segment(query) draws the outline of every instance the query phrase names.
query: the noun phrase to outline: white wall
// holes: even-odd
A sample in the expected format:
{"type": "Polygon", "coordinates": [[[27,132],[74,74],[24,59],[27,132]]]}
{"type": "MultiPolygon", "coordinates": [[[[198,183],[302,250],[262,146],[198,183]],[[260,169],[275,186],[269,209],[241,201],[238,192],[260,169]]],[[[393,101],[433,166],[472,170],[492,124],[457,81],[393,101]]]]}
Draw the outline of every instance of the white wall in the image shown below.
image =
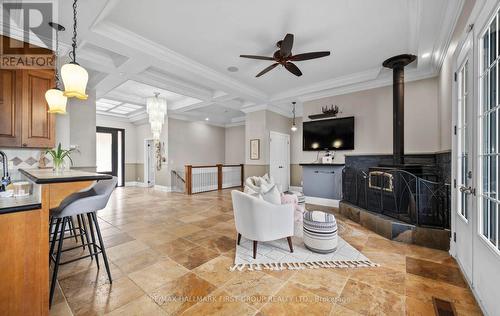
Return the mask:
{"type": "MultiPolygon", "coordinates": [[[[378,88],[304,102],[303,121],[309,121],[308,115],[321,113],[321,106],[337,104],[342,112],[339,117],[355,116],[355,149],[348,151],[339,151],[335,153],[335,162],[344,162],[344,154],[391,154],[393,150],[392,146],[393,117],[392,86],[378,88]]],[[[407,82],[405,88],[405,153],[421,153],[440,151],[439,140],[440,131],[438,121],[438,85],[436,77],[412,82],[407,82]]],[[[292,134],[292,140],[291,163],[312,162],[316,160],[317,152],[302,152],[302,125],[298,120],[298,131],[292,134]]]]}
{"type": "Polygon", "coordinates": [[[241,164],[245,162],[245,126],[240,126],[229,127],[225,128],[225,157],[224,162],[227,164],[241,164]]]}
{"type": "Polygon", "coordinates": [[[88,100],[80,100],[73,98],[68,100],[68,107],[67,105],[70,121],[70,144],[78,146],[79,152],[72,155],[75,167],[85,168],[91,170],[95,170],[96,164],[96,96],[95,91],[91,90],[87,92],[88,96],[88,100]]]}

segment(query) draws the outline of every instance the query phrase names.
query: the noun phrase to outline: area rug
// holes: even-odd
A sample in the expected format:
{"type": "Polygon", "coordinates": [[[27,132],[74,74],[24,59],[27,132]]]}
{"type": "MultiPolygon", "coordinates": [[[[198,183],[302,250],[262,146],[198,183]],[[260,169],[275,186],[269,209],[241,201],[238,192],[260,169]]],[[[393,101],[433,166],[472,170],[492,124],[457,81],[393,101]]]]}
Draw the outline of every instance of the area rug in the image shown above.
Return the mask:
{"type": "Polygon", "coordinates": [[[323,254],[315,253],[306,248],[301,238],[297,237],[293,237],[293,242],[294,252],[291,253],[288,246],[287,240],[283,239],[269,242],[259,242],[257,250],[257,258],[253,260],[253,242],[242,237],[240,244],[236,246],[236,251],[234,265],[230,267],[229,271],[260,270],[296,270],[326,268],[350,268],[377,267],[379,265],[370,261],[369,259],[343,239],[338,236],[338,245],[336,251],[328,254],[323,254]]]}

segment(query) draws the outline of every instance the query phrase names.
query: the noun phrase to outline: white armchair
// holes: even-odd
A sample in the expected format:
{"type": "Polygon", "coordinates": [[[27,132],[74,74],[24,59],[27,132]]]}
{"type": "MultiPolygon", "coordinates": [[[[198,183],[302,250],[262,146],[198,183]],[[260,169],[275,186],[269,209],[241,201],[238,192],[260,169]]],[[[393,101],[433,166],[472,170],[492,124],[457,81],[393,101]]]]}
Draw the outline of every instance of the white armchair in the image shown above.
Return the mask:
{"type": "Polygon", "coordinates": [[[238,246],[242,235],[253,242],[253,257],[256,258],[257,246],[258,241],[262,242],[275,240],[283,238],[287,238],[291,253],[293,250],[291,238],[294,233],[294,206],[291,204],[278,205],[267,202],[261,199],[239,191],[232,191],[232,199],[236,229],[238,233],[238,246]]]}

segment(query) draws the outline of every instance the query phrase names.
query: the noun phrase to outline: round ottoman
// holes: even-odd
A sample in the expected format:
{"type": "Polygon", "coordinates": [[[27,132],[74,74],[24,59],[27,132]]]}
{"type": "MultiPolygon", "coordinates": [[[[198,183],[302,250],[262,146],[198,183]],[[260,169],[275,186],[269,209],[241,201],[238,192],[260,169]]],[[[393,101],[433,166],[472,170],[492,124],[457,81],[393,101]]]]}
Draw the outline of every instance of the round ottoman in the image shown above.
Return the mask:
{"type": "Polygon", "coordinates": [[[310,250],[317,253],[327,253],[334,252],[337,248],[338,237],[337,234],[337,225],[335,217],[331,214],[320,211],[305,211],[303,219],[303,240],[306,247],[310,250]]]}

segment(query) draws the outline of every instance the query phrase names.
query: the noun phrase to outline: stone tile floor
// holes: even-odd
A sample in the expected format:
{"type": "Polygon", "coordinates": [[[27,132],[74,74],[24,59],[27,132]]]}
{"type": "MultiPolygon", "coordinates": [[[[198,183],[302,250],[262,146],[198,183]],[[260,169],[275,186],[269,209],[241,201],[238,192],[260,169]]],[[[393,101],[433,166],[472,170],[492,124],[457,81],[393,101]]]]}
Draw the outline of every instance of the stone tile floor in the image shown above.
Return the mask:
{"type": "MultiPolygon", "coordinates": [[[[373,261],[381,264],[380,268],[348,269],[320,269],[296,271],[273,271],[229,272],[228,268],[233,262],[236,237],[229,190],[189,196],[176,193],[167,193],[141,188],[117,188],[107,207],[98,213],[101,228],[110,261],[113,281],[110,285],[103,266],[99,271],[90,259],[82,260],[60,267],[58,289],[50,315],[220,315],[434,315],[433,297],[452,302],[458,315],[482,315],[455,262],[446,252],[390,241],[339,215],[337,219],[341,226],[340,235],[373,261]]],[[[65,253],[65,259],[77,254],[65,253]]]]}

